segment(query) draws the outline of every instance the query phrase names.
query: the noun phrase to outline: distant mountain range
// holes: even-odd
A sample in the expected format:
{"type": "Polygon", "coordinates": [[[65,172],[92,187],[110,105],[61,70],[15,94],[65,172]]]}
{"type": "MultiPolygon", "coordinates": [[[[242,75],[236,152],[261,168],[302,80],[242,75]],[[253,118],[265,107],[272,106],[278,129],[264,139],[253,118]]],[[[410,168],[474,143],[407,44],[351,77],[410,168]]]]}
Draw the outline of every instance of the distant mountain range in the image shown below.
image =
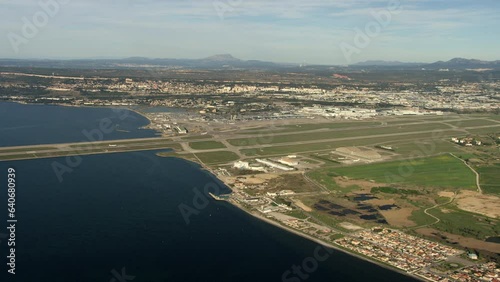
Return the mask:
{"type": "Polygon", "coordinates": [[[397,61],[393,61],[373,60],[368,60],[370,61],[361,62],[351,65],[354,66],[418,66],[425,65],[425,63],[410,63],[397,61]]]}
{"type": "Polygon", "coordinates": [[[357,63],[350,66],[357,67],[418,67],[432,70],[435,69],[463,70],[472,69],[500,69],[500,61],[485,61],[473,59],[455,58],[448,61],[440,61],[432,63],[410,63],[395,61],[368,61],[357,63]]]}
{"type": "Polygon", "coordinates": [[[235,68],[244,68],[267,67],[279,66],[276,63],[253,60],[246,61],[236,58],[229,54],[220,54],[200,59],[155,59],[140,57],[135,57],[118,60],[108,61],[113,64],[119,65],[128,64],[158,66],[186,67],[201,68],[226,68],[230,67],[235,68]]]}
{"type": "Polygon", "coordinates": [[[288,64],[280,64],[256,60],[241,60],[236,58],[229,54],[222,54],[200,59],[181,59],[159,58],[134,57],[119,59],[88,59],[66,60],[52,60],[50,59],[36,60],[0,59],[0,66],[9,67],[31,67],[54,68],[94,68],[98,69],[113,68],[160,68],[183,69],[268,69],[281,68],[294,65],[288,64]]]}
{"type": "Polygon", "coordinates": [[[485,69],[489,68],[494,69],[500,69],[500,60],[492,61],[486,61],[471,59],[455,58],[446,62],[440,61],[427,65],[427,68],[437,68],[460,69],[485,69]]]}
{"type": "Polygon", "coordinates": [[[419,69],[438,70],[443,69],[456,70],[479,69],[489,69],[500,70],[500,61],[484,61],[472,59],[455,58],[445,62],[441,61],[433,63],[410,63],[395,61],[378,61],[380,60],[362,62],[346,66],[336,66],[316,65],[302,66],[298,64],[289,64],[277,63],[255,60],[243,60],[236,58],[229,54],[221,54],[199,59],[180,59],[133,57],[121,59],[90,59],[68,60],[29,60],[7,59],[0,59],[0,67],[26,67],[49,68],[93,68],[97,69],[114,68],[159,68],[182,69],[236,69],[261,70],[284,69],[323,70],[328,68],[337,69],[419,69]]]}

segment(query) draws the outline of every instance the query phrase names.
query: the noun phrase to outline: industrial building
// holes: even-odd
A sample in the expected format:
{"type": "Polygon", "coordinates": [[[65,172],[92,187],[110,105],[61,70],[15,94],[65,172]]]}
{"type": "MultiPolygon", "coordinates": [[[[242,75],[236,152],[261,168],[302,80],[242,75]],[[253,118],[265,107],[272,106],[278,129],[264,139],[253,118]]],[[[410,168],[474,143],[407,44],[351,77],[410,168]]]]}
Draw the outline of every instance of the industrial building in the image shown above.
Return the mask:
{"type": "Polygon", "coordinates": [[[175,130],[180,134],[187,134],[188,132],[188,130],[184,127],[180,128],[182,127],[179,126],[175,127],[175,130]]]}
{"type": "Polygon", "coordinates": [[[233,166],[234,168],[242,170],[246,170],[257,171],[266,172],[266,170],[264,167],[260,166],[252,166],[249,162],[239,161],[238,161],[233,164],[233,166]]]}
{"type": "Polygon", "coordinates": [[[273,168],[279,169],[285,171],[292,171],[295,169],[284,165],[282,165],[268,160],[262,159],[256,159],[256,161],[263,164],[273,168]]]}
{"type": "Polygon", "coordinates": [[[290,158],[286,157],[284,158],[280,158],[282,159],[278,160],[279,163],[290,166],[295,166],[299,165],[299,162],[297,160],[290,158]]]}

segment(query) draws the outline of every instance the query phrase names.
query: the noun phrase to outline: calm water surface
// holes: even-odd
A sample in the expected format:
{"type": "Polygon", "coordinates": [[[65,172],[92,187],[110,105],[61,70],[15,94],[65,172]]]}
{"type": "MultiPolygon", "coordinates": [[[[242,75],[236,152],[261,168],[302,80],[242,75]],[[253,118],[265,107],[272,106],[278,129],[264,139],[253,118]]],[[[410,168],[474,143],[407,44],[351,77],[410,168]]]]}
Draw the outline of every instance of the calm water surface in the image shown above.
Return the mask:
{"type": "Polygon", "coordinates": [[[150,123],[146,118],[134,112],[119,109],[83,107],[84,108],[49,105],[29,105],[6,102],[0,102],[0,146],[14,146],[29,145],[94,141],[138,138],[155,137],[155,132],[151,130],[139,129],[150,123]],[[110,122],[113,131],[100,135],[96,133],[104,122],[110,122]]]}
{"type": "MultiPolygon", "coordinates": [[[[133,282],[261,281],[282,281],[282,274],[312,256],[317,244],[260,221],[225,203],[208,200],[208,206],[190,217],[190,224],[186,223],[179,210],[179,205],[184,204],[192,207],[197,188],[200,192],[207,183],[230,191],[194,164],[182,160],[156,157],[156,152],[139,152],[84,156],[80,165],[65,175],[60,183],[52,169],[53,161],[65,163],[63,158],[8,162],[0,162],[0,208],[2,222],[0,232],[5,234],[7,198],[5,187],[8,166],[17,170],[17,195],[16,210],[17,222],[16,276],[6,275],[7,243],[1,236],[0,281],[31,282],[120,282],[113,273],[124,271],[133,282]]],[[[60,108],[52,106],[28,106],[28,112],[19,111],[11,113],[10,119],[0,119],[2,144],[32,143],[30,138],[36,136],[51,143],[66,142],[79,139],[79,131],[110,115],[107,109],[60,108]],[[58,118],[54,112],[64,113],[73,118],[58,118]],[[17,119],[13,115],[18,115],[17,127],[24,125],[22,129],[11,129],[17,119]],[[9,131],[16,134],[3,135],[9,131]]],[[[369,281],[416,281],[407,277],[336,251],[304,280],[297,278],[284,281],[338,281],[346,282],[369,281]]],[[[135,116],[130,122],[142,127],[143,119],[135,116]]],[[[129,128],[133,134],[154,135],[145,131],[129,128]]],[[[5,104],[0,102],[0,111],[4,110],[5,104]]]]}

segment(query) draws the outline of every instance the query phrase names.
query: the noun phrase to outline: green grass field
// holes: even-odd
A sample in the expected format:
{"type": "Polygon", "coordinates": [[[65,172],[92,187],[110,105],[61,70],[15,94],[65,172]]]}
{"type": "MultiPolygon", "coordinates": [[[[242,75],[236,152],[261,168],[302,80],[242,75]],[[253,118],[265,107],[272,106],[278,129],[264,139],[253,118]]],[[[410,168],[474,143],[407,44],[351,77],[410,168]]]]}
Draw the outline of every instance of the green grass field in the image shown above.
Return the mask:
{"type": "Polygon", "coordinates": [[[326,173],[322,170],[316,170],[307,173],[307,176],[325,187],[330,190],[335,190],[339,189],[339,187],[335,181],[335,180],[331,178],[335,176],[335,175],[330,173],[326,173]]]}
{"type": "Polygon", "coordinates": [[[459,160],[449,155],[443,155],[434,157],[417,159],[412,160],[398,161],[346,167],[321,169],[319,173],[310,176],[321,183],[321,180],[325,181],[324,175],[336,176],[345,176],[356,179],[362,179],[373,180],[379,183],[397,184],[401,184],[413,186],[470,189],[475,189],[475,176],[473,172],[459,160]]]}
{"type": "Polygon", "coordinates": [[[196,135],[194,136],[183,137],[180,139],[185,140],[196,140],[205,139],[209,139],[213,137],[212,135],[196,135]]]}
{"type": "Polygon", "coordinates": [[[333,177],[337,176],[333,174],[323,174],[320,170],[316,170],[308,173],[307,174],[310,178],[315,180],[318,183],[330,190],[335,191],[346,194],[360,189],[360,187],[356,185],[351,185],[344,187],[339,186],[332,177],[333,177]]]}
{"type": "Polygon", "coordinates": [[[257,156],[280,155],[293,154],[295,153],[311,151],[317,151],[333,149],[336,147],[332,142],[324,142],[318,143],[307,144],[288,146],[278,146],[268,147],[256,149],[245,149],[239,151],[248,156],[257,156]]]}
{"type": "Polygon", "coordinates": [[[368,127],[377,126],[381,124],[380,122],[364,122],[358,121],[360,122],[348,122],[326,123],[306,124],[288,125],[279,127],[283,129],[278,132],[290,132],[305,131],[323,129],[345,129],[357,127],[368,127]]]}
{"type": "Polygon", "coordinates": [[[422,226],[434,223],[436,220],[433,218],[424,213],[424,208],[422,208],[412,212],[411,216],[408,219],[412,221],[418,226],[422,226]]]}
{"type": "Polygon", "coordinates": [[[500,125],[498,122],[482,119],[472,119],[470,120],[465,120],[449,122],[449,124],[451,124],[457,126],[461,128],[473,127],[478,126],[499,125],[500,125]]]}
{"type": "Polygon", "coordinates": [[[309,217],[301,210],[299,209],[295,209],[286,213],[289,217],[290,216],[300,219],[305,219],[309,217]]]}
{"type": "Polygon", "coordinates": [[[357,129],[340,130],[336,131],[313,132],[301,134],[273,135],[249,138],[231,139],[227,141],[232,145],[237,146],[247,146],[284,143],[293,142],[313,141],[325,139],[347,138],[352,137],[361,137],[373,135],[391,134],[395,134],[421,131],[442,130],[450,129],[450,126],[437,123],[432,124],[403,125],[388,127],[384,127],[370,128],[361,130],[357,129]]]}
{"type": "Polygon", "coordinates": [[[434,209],[428,212],[442,220],[432,227],[446,232],[468,237],[483,239],[492,236],[498,236],[500,233],[500,224],[498,224],[498,220],[491,219],[464,211],[458,210],[451,206],[445,206],[446,212],[444,212],[440,209],[434,209]],[[464,224],[465,221],[468,224],[464,224]]]}
{"type": "Polygon", "coordinates": [[[215,164],[226,163],[238,160],[240,158],[235,153],[228,151],[218,151],[216,152],[197,153],[195,154],[203,163],[208,164],[215,164]]]}
{"type": "Polygon", "coordinates": [[[419,195],[422,193],[416,190],[401,189],[392,187],[375,187],[371,189],[371,193],[380,193],[393,194],[412,195],[419,195]]]}
{"type": "Polygon", "coordinates": [[[291,133],[301,131],[309,131],[323,129],[345,129],[359,127],[364,127],[377,126],[381,124],[380,122],[363,122],[359,121],[357,122],[346,122],[324,123],[304,124],[288,125],[278,126],[275,128],[268,128],[264,127],[247,130],[244,131],[243,134],[262,134],[285,133],[291,133]]]}
{"type": "Polygon", "coordinates": [[[220,142],[214,141],[204,141],[200,142],[195,142],[189,143],[189,146],[193,149],[198,150],[202,150],[219,149],[226,148],[226,146],[220,142]]]}
{"type": "Polygon", "coordinates": [[[461,147],[447,140],[423,140],[421,141],[406,142],[396,143],[391,143],[392,147],[394,148],[394,152],[406,156],[412,155],[414,152],[418,152],[419,156],[433,155],[439,153],[455,153],[459,154],[463,152],[461,147]]]}
{"type": "Polygon", "coordinates": [[[486,166],[475,168],[476,170],[480,175],[480,184],[482,189],[485,193],[496,194],[500,194],[500,164],[495,164],[497,165],[490,166],[486,166]]]}
{"type": "Polygon", "coordinates": [[[485,134],[496,133],[500,133],[500,126],[494,126],[490,127],[484,128],[470,129],[466,130],[472,134],[485,134]]]}
{"type": "Polygon", "coordinates": [[[487,117],[494,120],[496,120],[500,121],[500,115],[491,115],[487,117]]]}
{"type": "Polygon", "coordinates": [[[407,119],[409,119],[419,121],[442,121],[451,120],[451,121],[462,118],[458,115],[454,113],[448,113],[448,114],[441,116],[411,116],[405,117],[395,116],[396,120],[407,119]]]}
{"type": "MultiPolygon", "coordinates": [[[[280,155],[293,154],[303,152],[334,150],[339,147],[350,146],[368,146],[378,144],[380,143],[389,144],[389,142],[400,142],[405,141],[405,143],[413,143],[418,140],[425,140],[430,142],[435,135],[434,133],[422,133],[418,134],[409,134],[387,137],[370,137],[339,141],[329,142],[321,142],[306,144],[282,146],[275,146],[256,149],[244,149],[240,151],[248,156],[259,156],[280,155]]],[[[440,136],[454,136],[464,132],[452,130],[447,130],[443,131],[440,131],[440,136]]],[[[410,153],[418,147],[414,146],[407,152],[410,153]]],[[[420,155],[429,155],[422,150],[420,155]]],[[[440,153],[437,150],[431,153],[433,154],[440,153]]],[[[445,142],[440,140],[439,139],[438,143],[445,142]]],[[[442,146],[449,146],[447,143],[442,146]]]]}

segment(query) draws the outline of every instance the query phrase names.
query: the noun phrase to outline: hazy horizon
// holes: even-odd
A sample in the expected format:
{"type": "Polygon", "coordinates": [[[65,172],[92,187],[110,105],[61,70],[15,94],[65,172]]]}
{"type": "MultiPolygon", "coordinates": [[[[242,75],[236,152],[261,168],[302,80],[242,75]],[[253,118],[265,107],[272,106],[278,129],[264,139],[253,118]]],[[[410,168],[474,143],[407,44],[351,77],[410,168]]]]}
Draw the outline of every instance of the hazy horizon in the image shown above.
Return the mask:
{"type": "Polygon", "coordinates": [[[0,30],[4,37],[0,44],[0,58],[21,59],[84,59],[107,58],[115,59],[132,57],[200,59],[217,54],[231,54],[238,59],[291,63],[342,65],[372,60],[431,63],[437,61],[446,61],[456,57],[491,61],[498,60],[498,50],[500,38],[496,29],[500,22],[500,2],[491,0],[476,1],[412,0],[401,1],[379,0],[328,1],[320,0],[271,2],[260,0],[169,1],[147,0],[98,2],[94,0],[85,1],[73,0],[19,0],[0,0],[5,14],[0,21],[0,30]]]}
{"type": "MultiPolygon", "coordinates": [[[[54,57],[38,58],[34,57],[30,58],[0,58],[0,59],[11,60],[34,60],[32,61],[41,60],[39,61],[48,60],[61,61],[84,60],[122,60],[134,58],[142,58],[154,60],[159,59],[192,60],[206,59],[213,56],[226,55],[233,55],[226,53],[222,53],[220,54],[214,54],[210,56],[202,57],[189,57],[191,58],[183,57],[178,58],[166,57],[147,57],[139,56],[117,57],[74,57],[60,58],[54,57]]],[[[480,60],[482,59],[472,58],[450,57],[451,58],[442,59],[435,61],[416,61],[408,62],[410,61],[387,60],[370,59],[363,61],[353,61],[349,63],[351,65],[368,62],[400,63],[407,64],[430,64],[435,63],[441,61],[446,62],[458,58],[470,60],[480,60]]],[[[290,62],[284,61],[280,62],[276,61],[269,61],[267,62],[282,64],[295,64],[299,65],[304,63],[298,62],[290,62]]],[[[234,58],[239,59],[245,61],[255,60],[260,61],[267,61],[254,58],[240,58],[233,56],[234,58]]],[[[307,64],[310,65],[348,65],[346,64],[332,64],[319,63],[315,64],[307,64]]],[[[484,61],[500,61],[500,59],[494,59],[492,60],[481,60],[484,61]]]]}

